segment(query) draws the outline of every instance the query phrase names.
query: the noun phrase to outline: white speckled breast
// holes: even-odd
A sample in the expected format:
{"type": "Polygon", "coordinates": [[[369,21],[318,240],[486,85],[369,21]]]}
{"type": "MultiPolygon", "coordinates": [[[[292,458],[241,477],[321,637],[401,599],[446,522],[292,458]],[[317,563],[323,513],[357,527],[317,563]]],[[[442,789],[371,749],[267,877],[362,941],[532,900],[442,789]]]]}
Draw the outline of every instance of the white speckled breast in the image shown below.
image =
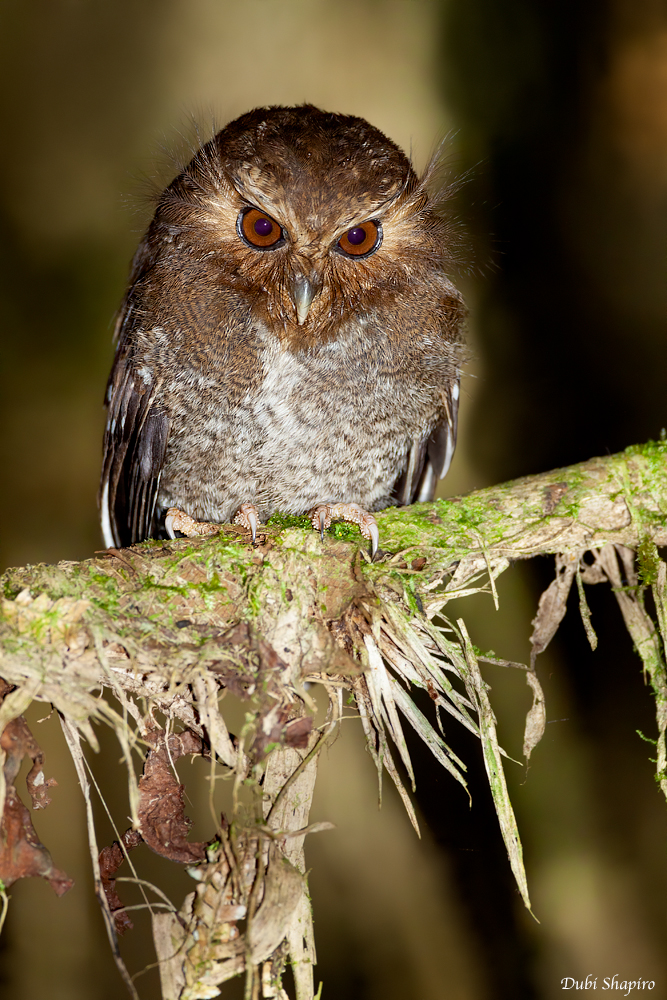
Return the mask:
{"type": "Polygon", "coordinates": [[[242,502],[253,502],[264,519],[276,510],[301,514],[321,501],[354,502],[371,511],[386,507],[395,480],[402,470],[417,427],[422,440],[429,436],[440,409],[439,387],[452,365],[444,343],[427,336],[405,356],[398,356],[381,333],[360,322],[335,339],[310,351],[291,352],[274,337],[259,330],[256,379],[242,398],[232,401],[225,391],[225,377],[222,371],[215,387],[202,385],[196,389],[199,416],[195,425],[187,414],[174,414],[159,500],[161,507],[180,506],[197,518],[228,521],[242,502]],[[202,394],[209,400],[202,418],[202,394]],[[208,473],[202,482],[202,457],[208,473]],[[190,475],[190,466],[198,469],[196,480],[190,475]]]}

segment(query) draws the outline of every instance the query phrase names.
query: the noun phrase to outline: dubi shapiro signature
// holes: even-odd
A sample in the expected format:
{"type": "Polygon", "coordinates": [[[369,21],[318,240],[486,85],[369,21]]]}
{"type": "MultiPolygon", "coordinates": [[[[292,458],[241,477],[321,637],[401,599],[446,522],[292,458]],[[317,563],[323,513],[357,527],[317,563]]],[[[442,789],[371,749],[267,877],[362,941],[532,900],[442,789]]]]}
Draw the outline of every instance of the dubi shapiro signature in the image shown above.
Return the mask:
{"type": "Polygon", "coordinates": [[[616,990],[623,991],[623,995],[627,996],[635,990],[654,990],[655,982],[651,980],[621,980],[619,974],[603,978],[598,988],[598,978],[588,974],[585,980],[580,980],[570,977],[564,977],[561,981],[561,989],[566,990],[572,989],[583,990],[616,990]]]}

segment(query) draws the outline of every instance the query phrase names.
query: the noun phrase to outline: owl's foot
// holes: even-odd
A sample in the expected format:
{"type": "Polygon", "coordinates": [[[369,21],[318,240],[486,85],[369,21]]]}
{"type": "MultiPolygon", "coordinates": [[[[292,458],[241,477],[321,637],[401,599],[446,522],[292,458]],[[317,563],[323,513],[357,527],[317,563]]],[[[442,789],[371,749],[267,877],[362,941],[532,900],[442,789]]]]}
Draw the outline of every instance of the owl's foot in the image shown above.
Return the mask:
{"type": "Polygon", "coordinates": [[[314,529],[319,530],[322,538],[324,537],[324,531],[335,520],[340,520],[350,523],[357,524],[363,537],[371,541],[371,557],[375,556],[379,543],[379,531],[377,523],[373,515],[363,510],[358,504],[346,503],[331,504],[325,503],[318,505],[310,510],[308,514],[314,529]]]}
{"type": "Polygon", "coordinates": [[[175,539],[177,531],[187,537],[205,536],[214,534],[220,530],[220,524],[217,524],[209,522],[197,521],[188,514],[178,508],[168,508],[165,520],[165,527],[171,539],[175,539]]]}
{"type": "Polygon", "coordinates": [[[259,514],[257,509],[252,503],[245,503],[240,506],[233,519],[233,523],[244,527],[251,532],[253,545],[255,543],[258,523],[259,523],[259,514]]]}

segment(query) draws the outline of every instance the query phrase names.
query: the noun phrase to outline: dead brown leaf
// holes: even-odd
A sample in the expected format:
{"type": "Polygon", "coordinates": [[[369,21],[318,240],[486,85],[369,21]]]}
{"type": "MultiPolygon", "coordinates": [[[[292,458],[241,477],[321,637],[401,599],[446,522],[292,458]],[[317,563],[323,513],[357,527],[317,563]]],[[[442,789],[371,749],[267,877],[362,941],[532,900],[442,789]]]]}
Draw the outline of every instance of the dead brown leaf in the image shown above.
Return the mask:
{"type": "Polygon", "coordinates": [[[530,640],[532,646],[531,657],[531,669],[534,670],[536,657],[546,648],[555,634],[566,612],[566,604],[571,586],[580,558],[571,553],[556,555],[556,577],[545,591],[541,595],[536,616],[532,621],[533,631],[530,640]]]}
{"type": "Polygon", "coordinates": [[[34,809],[46,808],[51,800],[48,794],[48,789],[58,784],[54,778],[45,779],[43,768],[44,754],[34,738],[23,716],[19,716],[8,723],[0,738],[0,748],[5,751],[6,757],[4,768],[5,778],[8,783],[13,783],[20,769],[23,758],[28,755],[34,763],[25,780],[34,809]]]}
{"type": "Polygon", "coordinates": [[[202,754],[202,741],[197,735],[188,730],[179,734],[171,734],[167,739],[165,731],[157,731],[148,735],[146,739],[154,745],[147,755],[142,776],[139,782],[139,810],[140,831],[144,841],[155,853],[182,864],[192,864],[205,859],[205,844],[196,842],[188,843],[187,836],[191,823],[184,813],[184,786],[180,784],[173,768],[173,763],[186,754],[202,754]]]}
{"type": "MultiPolygon", "coordinates": [[[[7,887],[21,878],[38,876],[47,879],[56,893],[61,896],[73,885],[73,881],[63,872],[56,868],[48,850],[40,841],[33,826],[29,811],[20,799],[14,784],[23,760],[27,755],[34,763],[26,778],[26,783],[34,809],[44,808],[51,802],[47,790],[57,784],[54,778],[46,779],[44,775],[44,754],[34,738],[23,716],[17,716],[6,725],[0,737],[0,746],[5,756],[3,771],[6,784],[6,795],[0,830],[0,877],[7,887]]],[[[0,700],[13,689],[2,680],[0,691],[0,700]]]]}
{"type": "Polygon", "coordinates": [[[44,877],[58,896],[63,895],[74,885],[73,880],[55,866],[48,850],[40,841],[33,826],[28,810],[19,797],[13,784],[8,784],[2,821],[0,825],[0,877],[6,886],[10,886],[19,879],[29,877],[44,877]]]}
{"type": "Polygon", "coordinates": [[[103,848],[99,856],[100,875],[104,892],[114,919],[116,931],[120,936],[127,930],[133,929],[133,923],[126,913],[116,889],[116,881],[114,876],[125,859],[126,853],[135,848],[142,840],[141,834],[137,831],[130,829],[122,836],[123,846],[116,840],[110,847],[103,848]]]}
{"type": "Polygon", "coordinates": [[[525,724],[523,750],[524,756],[528,761],[533,750],[543,737],[546,725],[546,711],[544,694],[536,674],[529,670],[526,674],[526,680],[533,693],[533,703],[527,715],[525,724]]]}

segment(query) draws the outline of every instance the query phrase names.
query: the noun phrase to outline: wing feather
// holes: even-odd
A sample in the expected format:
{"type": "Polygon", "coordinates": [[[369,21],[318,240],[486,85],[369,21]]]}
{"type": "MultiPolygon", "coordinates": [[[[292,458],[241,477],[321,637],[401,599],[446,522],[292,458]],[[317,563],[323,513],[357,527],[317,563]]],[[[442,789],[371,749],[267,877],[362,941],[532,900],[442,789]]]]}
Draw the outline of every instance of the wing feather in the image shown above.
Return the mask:
{"type": "Polygon", "coordinates": [[[161,473],[164,463],[169,427],[168,417],[154,406],[157,386],[134,375],[128,353],[121,343],[108,386],[108,411],[104,442],[104,461],[100,493],[100,502],[103,534],[106,546],[126,546],[156,534],[155,509],[161,473]]]}
{"type": "Polygon", "coordinates": [[[132,357],[133,333],[140,323],[147,320],[145,310],[137,308],[137,292],[149,277],[154,261],[148,236],[139,245],[132,264],[128,291],[117,319],[115,334],[117,341],[116,355],[107,387],[106,402],[108,412],[104,440],[104,457],[99,496],[103,537],[107,546],[125,546],[157,534],[155,510],[161,474],[165,458],[169,426],[168,417],[154,404],[159,385],[151,380],[144,365],[141,376],[137,375],[132,357]]]}
{"type": "Polygon", "coordinates": [[[406,468],[397,481],[392,492],[392,499],[398,505],[407,505],[411,503],[433,500],[438,480],[444,478],[450,466],[456,444],[458,417],[459,379],[458,375],[442,392],[443,416],[426,441],[415,441],[409,450],[406,468]]]}

